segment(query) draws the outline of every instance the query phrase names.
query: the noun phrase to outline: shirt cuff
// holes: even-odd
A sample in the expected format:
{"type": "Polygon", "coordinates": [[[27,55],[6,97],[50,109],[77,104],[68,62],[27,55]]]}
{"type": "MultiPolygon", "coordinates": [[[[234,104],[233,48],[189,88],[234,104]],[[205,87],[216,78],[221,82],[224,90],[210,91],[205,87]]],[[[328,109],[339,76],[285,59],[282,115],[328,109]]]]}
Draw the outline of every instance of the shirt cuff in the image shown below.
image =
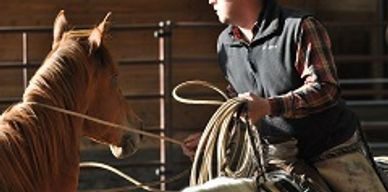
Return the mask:
{"type": "Polygon", "coordinates": [[[270,97],[272,98],[268,98],[268,100],[270,107],[270,116],[278,116],[282,115],[285,111],[284,103],[282,98],[278,97],[270,97]]]}

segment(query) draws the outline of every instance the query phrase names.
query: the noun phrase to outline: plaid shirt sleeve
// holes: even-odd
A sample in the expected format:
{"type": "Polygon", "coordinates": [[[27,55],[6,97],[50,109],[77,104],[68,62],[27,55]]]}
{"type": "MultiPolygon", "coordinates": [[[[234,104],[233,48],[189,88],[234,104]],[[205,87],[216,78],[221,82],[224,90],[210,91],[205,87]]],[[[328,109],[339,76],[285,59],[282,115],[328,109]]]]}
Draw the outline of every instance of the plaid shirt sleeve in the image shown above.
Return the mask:
{"type": "Polygon", "coordinates": [[[275,97],[269,98],[269,102],[271,107],[271,115],[274,116],[281,116],[280,115],[291,118],[301,118],[313,113],[319,112],[324,110],[335,104],[338,99],[340,90],[338,85],[336,68],[331,50],[331,42],[326,30],[321,23],[312,17],[308,17],[302,22],[301,31],[298,41],[295,65],[296,70],[305,83],[302,86],[283,95],[275,97]]]}

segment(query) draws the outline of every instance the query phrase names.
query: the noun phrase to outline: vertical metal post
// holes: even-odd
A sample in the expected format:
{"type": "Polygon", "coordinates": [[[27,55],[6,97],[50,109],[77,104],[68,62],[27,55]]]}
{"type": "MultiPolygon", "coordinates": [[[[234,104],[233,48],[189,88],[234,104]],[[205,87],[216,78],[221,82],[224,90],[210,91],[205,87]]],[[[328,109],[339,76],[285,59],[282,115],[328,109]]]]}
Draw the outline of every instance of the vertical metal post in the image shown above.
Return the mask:
{"type": "MultiPolygon", "coordinates": [[[[171,38],[172,26],[170,21],[159,22],[160,29],[154,35],[158,38],[159,48],[159,80],[160,84],[159,89],[161,97],[160,100],[160,125],[161,129],[160,136],[166,136],[164,135],[170,136],[171,130],[172,115],[171,96],[171,91],[172,77],[171,70],[172,66],[171,61],[171,38]]],[[[160,180],[165,182],[166,178],[166,170],[168,166],[168,151],[172,151],[170,145],[165,142],[165,140],[160,140],[160,159],[161,167],[159,168],[160,180]]],[[[162,183],[160,187],[161,190],[166,190],[166,184],[162,183]]]]}
{"type": "Polygon", "coordinates": [[[379,46],[380,50],[379,50],[381,55],[379,56],[383,56],[386,50],[385,42],[386,38],[385,37],[386,29],[385,20],[386,22],[388,4],[387,2],[388,0],[379,0],[379,2],[377,6],[378,11],[378,15],[379,29],[378,27],[380,42],[378,46],[379,46]]]}
{"type": "MultiPolygon", "coordinates": [[[[382,8],[381,7],[382,11],[382,18],[384,23],[383,26],[383,30],[385,30],[385,46],[383,46],[384,48],[384,53],[387,54],[388,54],[388,23],[387,25],[388,21],[388,0],[382,0],[382,6],[381,4],[382,8]]],[[[384,37],[384,33],[383,31],[383,35],[384,37]]]]}
{"type": "MultiPolygon", "coordinates": [[[[372,35],[372,52],[374,57],[377,58],[381,58],[384,54],[384,41],[385,37],[384,20],[384,14],[385,0],[378,0],[376,11],[377,15],[376,16],[376,20],[375,20],[377,24],[376,28],[373,30],[372,35]]],[[[378,60],[372,63],[372,77],[375,78],[383,78],[384,76],[384,61],[380,60],[378,60]]],[[[378,94],[375,94],[375,99],[382,99],[383,95],[382,92],[383,88],[383,84],[377,84],[373,85],[373,87],[374,91],[378,94]]]]}
{"type": "Polygon", "coordinates": [[[23,32],[22,35],[22,64],[25,65],[22,70],[23,84],[23,88],[26,89],[28,85],[28,71],[27,67],[28,61],[28,36],[26,32],[23,32]]]}

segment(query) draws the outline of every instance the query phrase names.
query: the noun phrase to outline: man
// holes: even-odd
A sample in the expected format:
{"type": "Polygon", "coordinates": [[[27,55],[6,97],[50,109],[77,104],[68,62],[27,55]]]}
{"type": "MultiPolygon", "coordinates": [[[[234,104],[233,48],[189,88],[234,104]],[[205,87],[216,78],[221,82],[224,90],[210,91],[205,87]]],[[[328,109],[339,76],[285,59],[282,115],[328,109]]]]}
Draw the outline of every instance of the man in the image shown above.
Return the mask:
{"type": "MultiPolygon", "coordinates": [[[[317,170],[326,182],[319,182],[315,190],[343,192],[348,191],[385,191],[383,184],[368,159],[358,133],[359,122],[356,116],[348,109],[340,98],[340,90],[337,79],[336,69],[331,50],[331,42],[323,25],[312,16],[302,12],[282,8],[273,0],[209,0],[209,4],[213,6],[220,22],[230,24],[219,36],[217,47],[220,66],[227,80],[237,93],[248,100],[248,116],[253,123],[260,124],[260,132],[266,139],[269,145],[280,146],[284,143],[289,144],[294,140],[298,151],[293,158],[283,159],[283,155],[275,154],[270,158],[281,162],[278,167],[302,176],[305,174],[313,180],[320,179],[313,174],[306,174],[308,167],[304,167],[294,161],[305,163],[313,168],[308,172],[317,170]]],[[[199,134],[186,138],[184,151],[187,155],[195,150],[199,134]]]]}

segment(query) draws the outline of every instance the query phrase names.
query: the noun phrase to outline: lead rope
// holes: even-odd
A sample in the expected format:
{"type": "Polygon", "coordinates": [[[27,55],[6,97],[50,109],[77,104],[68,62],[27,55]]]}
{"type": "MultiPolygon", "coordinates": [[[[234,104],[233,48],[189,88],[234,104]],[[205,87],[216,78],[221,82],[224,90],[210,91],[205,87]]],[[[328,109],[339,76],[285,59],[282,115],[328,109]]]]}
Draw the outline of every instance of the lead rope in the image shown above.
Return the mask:
{"type": "MultiPolygon", "coordinates": [[[[106,121],[93,117],[73,111],[68,110],[61,108],[45,104],[36,102],[23,102],[26,104],[34,105],[38,106],[58,112],[72,116],[84,119],[100,124],[107,126],[116,128],[132,132],[153,138],[162,140],[162,139],[175,144],[182,146],[183,144],[181,141],[171,138],[164,136],[162,136],[144,131],[126,126],[106,121]]],[[[81,162],[79,167],[93,167],[98,168],[105,169],[127,180],[127,181],[136,185],[133,189],[141,188],[148,191],[155,192],[160,192],[161,190],[151,187],[147,184],[143,184],[135,179],[112,167],[108,165],[96,162],[81,162]]],[[[174,177],[174,181],[182,177],[187,171],[183,171],[183,172],[174,177]]],[[[149,184],[156,185],[163,183],[171,182],[171,178],[169,181],[155,182],[149,183],[149,184]]],[[[174,192],[172,191],[166,191],[169,192],[174,192]]],[[[98,190],[101,191],[103,190],[98,190]]]]}
{"type": "Polygon", "coordinates": [[[180,141],[175,139],[164,136],[162,136],[144,131],[126,126],[106,121],[93,117],[73,111],[68,110],[61,108],[45,104],[36,102],[23,102],[27,104],[35,105],[52,110],[58,112],[66,114],[72,116],[77,117],[91,121],[100,124],[107,126],[112,127],[131,132],[139,134],[150,137],[156,139],[165,140],[172,143],[179,145],[183,145],[183,142],[180,141]]]}
{"type": "Polygon", "coordinates": [[[251,177],[256,173],[258,165],[261,169],[263,167],[260,159],[256,162],[251,160],[257,160],[252,139],[250,135],[250,125],[246,123],[243,127],[235,129],[241,137],[239,140],[235,141],[234,151],[232,151],[228,148],[232,143],[230,139],[230,124],[233,123],[240,122],[239,118],[236,114],[245,104],[247,100],[237,97],[230,99],[221,90],[207,82],[201,81],[188,81],[178,85],[173,89],[172,96],[178,101],[185,104],[206,105],[221,105],[213,115],[206,126],[199,141],[192,167],[190,179],[190,185],[192,186],[204,183],[218,176],[241,177],[251,177]],[[195,100],[182,98],[177,94],[177,90],[190,85],[198,85],[210,88],[220,94],[226,101],[214,100],[195,100]],[[239,149],[236,145],[238,146],[242,145],[239,149]]]}
{"type": "MultiPolygon", "coordinates": [[[[188,173],[189,170],[186,170],[179,174],[167,180],[160,182],[159,181],[155,182],[146,183],[142,183],[117,169],[111,166],[102,163],[92,162],[81,162],[80,165],[81,169],[83,167],[90,167],[99,168],[110,171],[110,172],[114,173],[119,176],[131,183],[135,184],[135,186],[131,186],[125,187],[115,188],[104,190],[102,191],[109,192],[122,191],[124,190],[129,191],[141,188],[148,191],[159,192],[176,192],[174,191],[162,191],[156,188],[150,187],[151,186],[160,185],[158,184],[165,183],[169,183],[177,180],[181,178],[188,173]]],[[[100,192],[103,190],[99,190],[100,192]]]]}

